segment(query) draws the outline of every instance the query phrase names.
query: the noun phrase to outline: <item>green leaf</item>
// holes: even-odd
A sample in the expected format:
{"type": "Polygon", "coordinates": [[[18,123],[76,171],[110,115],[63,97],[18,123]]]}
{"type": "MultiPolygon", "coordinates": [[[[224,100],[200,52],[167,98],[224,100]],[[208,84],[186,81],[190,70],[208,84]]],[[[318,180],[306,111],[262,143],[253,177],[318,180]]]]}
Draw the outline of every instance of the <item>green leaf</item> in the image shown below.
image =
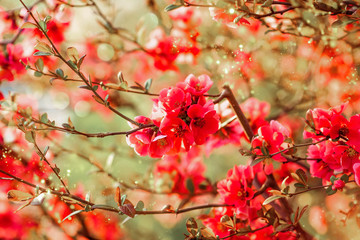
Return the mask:
{"type": "Polygon", "coordinates": [[[306,188],[306,186],[304,184],[300,183],[296,183],[293,185],[297,188],[306,188]]]}
{"type": "Polygon", "coordinates": [[[40,21],[38,22],[42,30],[45,30],[43,31],[47,32],[47,25],[45,21],[40,21]]]}
{"type": "Polygon", "coordinates": [[[28,142],[33,143],[34,143],[34,137],[32,132],[30,131],[29,131],[25,133],[25,138],[28,142]]]}
{"type": "Polygon", "coordinates": [[[39,72],[40,71],[35,71],[34,74],[35,77],[39,77],[43,76],[43,73],[39,72]]]}
{"type": "Polygon", "coordinates": [[[48,117],[47,113],[43,113],[45,114],[42,114],[40,120],[42,121],[40,122],[47,123],[48,121],[48,117]]]}
{"type": "Polygon", "coordinates": [[[64,77],[64,73],[62,69],[58,68],[59,69],[55,69],[57,70],[55,71],[58,76],[63,79],[64,77]]]}
{"type": "Polygon", "coordinates": [[[250,166],[254,166],[263,161],[268,157],[261,157],[254,159],[250,164],[250,166]]]}
{"type": "Polygon", "coordinates": [[[281,195],[273,195],[275,196],[271,196],[266,199],[265,200],[262,205],[266,205],[276,200],[281,198],[285,198],[287,196],[281,195]]]}
{"type": "Polygon", "coordinates": [[[43,72],[44,64],[42,59],[40,58],[39,57],[35,63],[35,65],[36,69],[40,72],[43,72]]]}
{"type": "Polygon", "coordinates": [[[166,12],[168,12],[176,9],[182,7],[182,5],[179,5],[171,4],[167,6],[166,6],[164,10],[166,12]]]}
{"type": "Polygon", "coordinates": [[[192,195],[193,193],[194,195],[195,187],[193,181],[191,178],[187,178],[186,183],[186,187],[192,195]]]}
{"type": "Polygon", "coordinates": [[[83,86],[79,86],[79,88],[90,90],[92,90],[91,87],[90,87],[86,85],[81,85],[83,86]]]}
{"type": "Polygon", "coordinates": [[[336,180],[338,179],[334,176],[331,176],[330,179],[331,183],[334,183],[335,179],[336,180]]]}
{"type": "Polygon", "coordinates": [[[288,231],[291,226],[292,228],[292,225],[290,224],[281,224],[283,225],[278,225],[275,229],[276,232],[284,232],[288,231]]]}
{"type": "Polygon", "coordinates": [[[35,28],[39,28],[38,27],[36,24],[29,22],[25,22],[21,27],[21,29],[35,28]]]}
{"type": "Polygon", "coordinates": [[[346,183],[349,181],[349,176],[346,174],[344,174],[339,178],[346,183]]]}
{"type": "Polygon", "coordinates": [[[335,194],[337,191],[338,190],[334,190],[333,191],[332,186],[328,186],[330,187],[326,188],[326,192],[328,196],[335,194]]]}
{"type": "Polygon", "coordinates": [[[144,202],[140,200],[136,205],[135,210],[140,211],[142,211],[144,208],[144,202]]]}
{"type": "Polygon", "coordinates": [[[152,83],[152,79],[151,78],[147,80],[146,81],[144,85],[146,91],[147,93],[150,89],[152,83]]]}
{"type": "Polygon", "coordinates": [[[36,52],[32,55],[35,56],[51,56],[52,54],[48,52],[43,52],[40,51],[36,52]]]}
{"type": "Polygon", "coordinates": [[[81,56],[77,64],[77,67],[80,68],[82,64],[84,59],[86,56],[87,55],[83,55],[82,58],[81,56]]]}
{"type": "Polygon", "coordinates": [[[78,69],[77,65],[71,60],[66,61],[70,64],[73,69],[78,69]]]}

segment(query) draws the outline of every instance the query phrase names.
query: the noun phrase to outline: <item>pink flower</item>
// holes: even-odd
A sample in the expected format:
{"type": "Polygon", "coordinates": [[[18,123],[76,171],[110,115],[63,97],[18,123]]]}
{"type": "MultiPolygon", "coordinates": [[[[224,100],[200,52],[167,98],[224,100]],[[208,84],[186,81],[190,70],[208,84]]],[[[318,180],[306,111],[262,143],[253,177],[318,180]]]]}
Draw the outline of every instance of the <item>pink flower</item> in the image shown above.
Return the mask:
{"type": "Polygon", "coordinates": [[[355,176],[355,182],[358,183],[356,184],[360,186],[360,163],[356,163],[353,165],[353,169],[355,176]]]}
{"type": "MultiPolygon", "coordinates": [[[[171,139],[167,136],[163,135],[159,132],[155,132],[153,128],[146,128],[135,132],[127,136],[126,140],[129,146],[134,148],[135,151],[138,155],[143,156],[149,155],[151,157],[156,158],[160,158],[169,151],[172,147],[172,143],[171,139]]],[[[143,124],[148,124],[152,123],[151,119],[143,116],[139,116],[135,118],[135,122],[136,121],[143,124]]],[[[137,128],[137,126],[130,124],[131,128],[137,128]]]]}
{"type": "Polygon", "coordinates": [[[197,79],[193,74],[190,74],[185,80],[185,90],[195,96],[200,96],[204,94],[210,89],[213,84],[213,83],[209,76],[204,74],[199,76],[197,79]]]}

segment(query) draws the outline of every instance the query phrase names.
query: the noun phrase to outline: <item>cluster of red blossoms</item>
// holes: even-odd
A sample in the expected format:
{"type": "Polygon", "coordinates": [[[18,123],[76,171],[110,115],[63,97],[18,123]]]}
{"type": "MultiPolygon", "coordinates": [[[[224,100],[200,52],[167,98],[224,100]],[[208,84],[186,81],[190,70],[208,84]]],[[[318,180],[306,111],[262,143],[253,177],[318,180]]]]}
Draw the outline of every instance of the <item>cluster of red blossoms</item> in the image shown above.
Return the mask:
{"type": "MultiPolygon", "coordinates": [[[[178,83],[175,87],[171,87],[161,90],[159,97],[153,100],[154,102],[151,118],[140,116],[136,117],[135,121],[144,124],[149,124],[153,123],[155,127],[141,130],[131,134],[127,137],[127,141],[130,146],[134,148],[136,153],[142,156],[148,155],[154,158],[160,158],[165,155],[178,153],[182,149],[188,151],[193,144],[201,145],[205,143],[206,138],[217,131],[219,126],[219,117],[214,109],[214,105],[212,101],[207,99],[204,95],[211,87],[213,83],[208,75],[203,75],[196,77],[191,74],[182,82],[178,83]]],[[[131,128],[137,128],[137,126],[130,124],[131,128]]]]}
{"type": "Polygon", "coordinates": [[[341,115],[348,104],[343,104],[343,105],[327,110],[319,108],[307,111],[307,120],[308,128],[305,129],[304,134],[304,138],[312,138],[314,142],[320,142],[315,145],[310,146],[308,149],[308,157],[313,160],[309,161],[311,174],[325,180],[329,180],[334,175],[351,173],[355,174],[355,180],[358,185],[360,185],[360,162],[359,158],[360,154],[360,114],[355,115],[348,119],[341,115]]]}

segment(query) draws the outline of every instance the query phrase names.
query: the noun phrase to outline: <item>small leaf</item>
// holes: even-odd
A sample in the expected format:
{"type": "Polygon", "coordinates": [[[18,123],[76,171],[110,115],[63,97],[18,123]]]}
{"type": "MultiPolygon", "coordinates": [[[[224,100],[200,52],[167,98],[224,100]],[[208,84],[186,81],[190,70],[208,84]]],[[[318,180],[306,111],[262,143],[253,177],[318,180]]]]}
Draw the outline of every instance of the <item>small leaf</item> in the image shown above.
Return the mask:
{"type": "Polygon", "coordinates": [[[142,211],[144,208],[144,202],[140,200],[136,205],[135,208],[135,210],[140,211],[142,211]]]}
{"type": "Polygon", "coordinates": [[[179,5],[171,4],[167,6],[166,6],[164,10],[166,12],[168,12],[176,9],[182,7],[182,5],[179,5]]]}
{"type": "Polygon", "coordinates": [[[282,225],[278,225],[275,229],[276,232],[284,232],[288,231],[291,226],[292,228],[292,225],[290,224],[280,224],[282,225]]]}
{"type": "Polygon", "coordinates": [[[43,31],[47,32],[47,25],[45,21],[40,21],[38,22],[42,30],[45,30],[43,31]]]}
{"type": "Polygon", "coordinates": [[[122,72],[120,72],[122,71],[118,72],[117,79],[118,77],[119,83],[120,84],[124,82],[125,82],[122,72]]]}
{"type": "Polygon", "coordinates": [[[200,234],[202,238],[202,239],[207,240],[215,240],[217,239],[215,235],[210,228],[208,228],[202,227],[200,230],[200,234]]]}
{"type": "Polygon", "coordinates": [[[299,215],[298,220],[300,220],[302,216],[305,212],[309,206],[310,205],[305,205],[307,206],[304,206],[299,215]]]}
{"type": "Polygon", "coordinates": [[[43,42],[38,42],[34,47],[34,49],[39,50],[41,52],[49,53],[53,53],[53,51],[51,47],[47,44],[43,42]]]}
{"type": "Polygon", "coordinates": [[[133,205],[134,204],[128,203],[125,204],[121,206],[119,206],[120,211],[124,214],[132,218],[134,218],[134,217],[136,213],[136,211],[133,205]]]}
{"type": "Polygon", "coordinates": [[[35,63],[35,65],[36,69],[40,72],[43,72],[44,64],[42,59],[40,58],[39,57],[35,63]]]}
{"type": "Polygon", "coordinates": [[[120,208],[121,205],[121,201],[122,203],[121,198],[121,192],[120,187],[117,187],[116,189],[114,198],[116,203],[117,203],[120,208]]]}
{"type": "Polygon", "coordinates": [[[349,176],[346,174],[344,174],[339,178],[346,183],[349,181],[349,176]]]}
{"type": "Polygon", "coordinates": [[[63,222],[67,219],[71,218],[73,216],[82,212],[84,212],[84,210],[79,210],[72,212],[72,213],[65,217],[62,221],[63,222]]]}
{"type": "Polygon", "coordinates": [[[25,138],[28,142],[33,143],[34,143],[34,136],[33,132],[29,131],[25,133],[25,138]]]}
{"type": "Polygon", "coordinates": [[[80,68],[82,64],[84,59],[86,56],[87,55],[83,55],[82,58],[81,56],[77,64],[77,67],[80,68]]]}
{"type": "Polygon", "coordinates": [[[47,113],[43,113],[45,114],[42,114],[40,120],[42,121],[40,122],[47,123],[48,121],[48,117],[47,113]]]}
{"type": "Polygon", "coordinates": [[[43,76],[43,73],[39,72],[40,71],[35,71],[34,74],[35,77],[39,77],[43,76]]]}
{"type": "Polygon", "coordinates": [[[220,223],[229,228],[233,229],[234,227],[234,223],[232,219],[227,215],[225,215],[221,217],[220,222],[220,223]]]}
{"type": "Polygon", "coordinates": [[[328,196],[335,194],[337,191],[332,189],[332,188],[330,185],[327,189],[326,187],[326,192],[328,196]]]}
{"type": "Polygon", "coordinates": [[[195,187],[193,181],[191,178],[187,178],[186,183],[186,187],[192,195],[193,193],[194,195],[195,187]]]}
{"type": "Polygon", "coordinates": [[[194,236],[196,235],[198,228],[198,226],[194,218],[192,217],[188,219],[187,218],[186,225],[187,231],[194,236]]]}
{"type": "Polygon", "coordinates": [[[67,54],[70,60],[76,64],[79,60],[80,59],[79,54],[76,48],[74,47],[71,47],[67,48],[67,54]]]}
{"type": "Polygon", "coordinates": [[[20,191],[18,190],[10,190],[9,192],[8,190],[7,196],[8,200],[13,201],[25,201],[29,200],[33,198],[33,195],[29,193],[20,191]]]}
{"type": "Polygon", "coordinates": [[[21,27],[21,29],[35,28],[39,28],[38,27],[36,24],[29,22],[25,22],[21,27]]]}
{"type": "Polygon", "coordinates": [[[62,69],[58,68],[58,70],[57,68],[55,72],[57,75],[58,76],[63,79],[64,79],[64,73],[62,69]]]}
{"type": "Polygon", "coordinates": [[[266,205],[276,200],[281,198],[285,198],[285,196],[283,195],[274,195],[276,196],[271,196],[266,199],[265,200],[262,205],[266,205]]]}
{"type": "Polygon", "coordinates": [[[152,83],[152,79],[151,78],[147,80],[146,81],[144,85],[146,91],[147,93],[150,89],[152,83]]]}
{"type": "Polygon", "coordinates": [[[306,188],[306,186],[304,184],[300,183],[296,183],[293,185],[297,188],[306,188]]]}
{"type": "Polygon", "coordinates": [[[333,176],[330,177],[330,180],[333,185],[334,183],[334,181],[338,179],[333,175],[333,176]]]}
{"type": "Polygon", "coordinates": [[[40,51],[36,52],[32,55],[35,56],[51,56],[52,54],[48,52],[43,52],[40,51]]]}
{"type": "Polygon", "coordinates": [[[250,166],[254,166],[263,161],[268,158],[266,157],[257,157],[259,158],[255,158],[250,164],[250,166]]]}
{"type": "Polygon", "coordinates": [[[308,179],[306,174],[304,170],[300,169],[298,169],[297,168],[296,173],[300,178],[304,184],[306,184],[308,179]]]}

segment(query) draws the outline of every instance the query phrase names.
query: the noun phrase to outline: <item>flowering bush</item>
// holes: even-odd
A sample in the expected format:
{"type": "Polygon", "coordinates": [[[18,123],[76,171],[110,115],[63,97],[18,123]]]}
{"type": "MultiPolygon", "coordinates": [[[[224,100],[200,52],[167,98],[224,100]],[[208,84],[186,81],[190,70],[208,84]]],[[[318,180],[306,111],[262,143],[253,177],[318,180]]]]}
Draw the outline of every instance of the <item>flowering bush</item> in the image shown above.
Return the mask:
{"type": "Polygon", "coordinates": [[[159,1],[55,0],[40,0],[29,3],[6,1],[0,10],[0,103],[0,239],[7,239],[159,239],[213,240],[220,239],[330,239],[346,237],[360,226],[358,200],[360,196],[360,122],[358,85],[360,5],[355,1],[211,1],[163,0],[159,1]],[[341,221],[344,227],[337,228],[341,221]]]}

